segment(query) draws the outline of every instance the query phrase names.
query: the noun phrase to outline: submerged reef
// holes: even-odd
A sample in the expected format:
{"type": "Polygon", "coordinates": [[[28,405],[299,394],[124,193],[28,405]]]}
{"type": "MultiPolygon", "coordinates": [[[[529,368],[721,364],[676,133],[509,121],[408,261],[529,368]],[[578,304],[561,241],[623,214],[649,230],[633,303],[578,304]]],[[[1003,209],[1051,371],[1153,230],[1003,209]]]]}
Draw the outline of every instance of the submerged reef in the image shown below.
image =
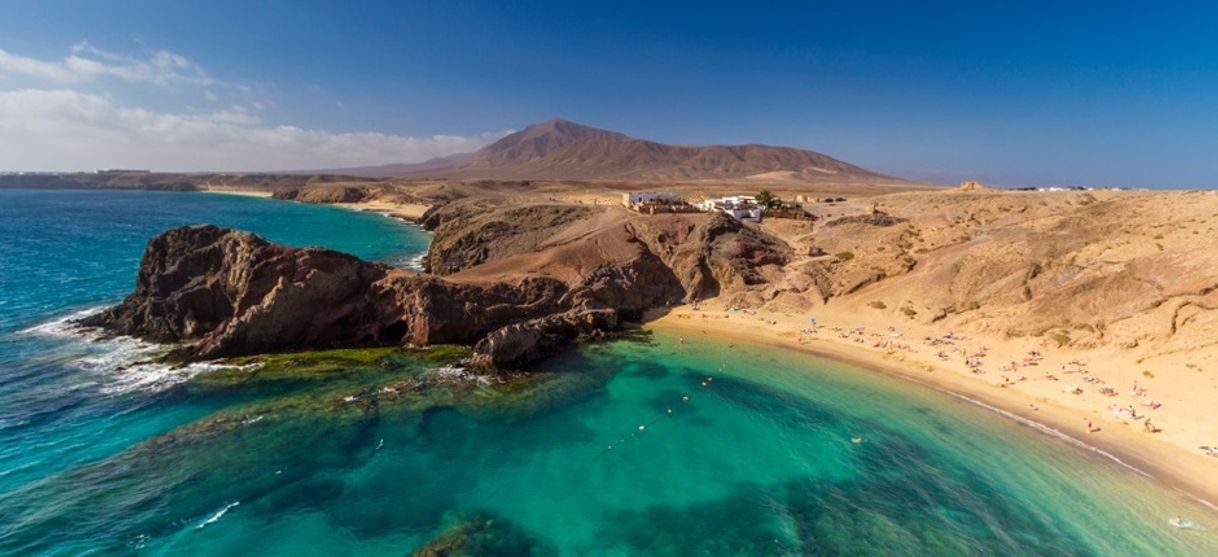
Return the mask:
{"type": "Polygon", "coordinates": [[[539,542],[536,538],[530,536],[508,520],[488,512],[464,512],[448,518],[449,525],[438,535],[423,546],[411,553],[411,557],[539,557],[558,555],[556,550],[539,542]]]}

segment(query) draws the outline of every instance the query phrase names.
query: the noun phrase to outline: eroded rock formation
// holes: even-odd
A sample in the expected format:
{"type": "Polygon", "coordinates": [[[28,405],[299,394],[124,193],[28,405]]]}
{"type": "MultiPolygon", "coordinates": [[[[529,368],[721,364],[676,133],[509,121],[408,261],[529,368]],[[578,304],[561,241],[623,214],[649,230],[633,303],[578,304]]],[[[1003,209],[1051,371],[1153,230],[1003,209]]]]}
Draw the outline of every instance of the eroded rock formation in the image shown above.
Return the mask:
{"type": "Polygon", "coordinates": [[[136,290],[117,306],[83,320],[82,324],[158,342],[182,343],[172,354],[181,359],[211,358],[289,349],[409,343],[420,345],[447,343],[470,344],[488,333],[517,321],[567,310],[562,300],[568,289],[559,282],[541,277],[487,285],[462,284],[393,269],[337,252],[316,248],[294,249],[273,244],[253,234],[206,225],[172,229],[149,242],[137,279],[136,290]]]}

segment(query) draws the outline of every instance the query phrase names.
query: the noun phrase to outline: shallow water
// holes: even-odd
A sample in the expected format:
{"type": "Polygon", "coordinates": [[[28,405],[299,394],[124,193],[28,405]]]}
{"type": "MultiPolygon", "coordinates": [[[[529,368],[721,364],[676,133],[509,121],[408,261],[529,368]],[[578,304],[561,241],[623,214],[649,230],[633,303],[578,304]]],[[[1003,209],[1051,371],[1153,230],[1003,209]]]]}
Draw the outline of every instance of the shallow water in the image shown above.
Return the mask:
{"type": "MultiPolygon", "coordinates": [[[[307,554],[404,555],[472,515],[476,526],[455,534],[489,554],[610,555],[1218,555],[1213,517],[1199,506],[1112,463],[948,396],[849,366],[776,348],[718,343],[704,337],[683,344],[663,333],[586,346],[551,359],[524,386],[459,380],[435,372],[440,362],[408,354],[395,356],[394,365],[357,366],[315,377],[297,372],[267,373],[235,386],[205,372],[175,386],[104,391],[108,377],[73,360],[81,342],[31,335],[6,336],[0,380],[4,425],[0,436],[0,554],[292,555],[307,554]],[[387,387],[423,376],[429,386],[406,399],[375,399],[387,387]],[[1196,530],[1175,529],[1166,522],[1178,513],[1198,523],[1196,530]]],[[[116,299],[126,285],[109,295],[48,308],[5,331],[17,331],[85,304],[116,299]]],[[[263,215],[247,223],[269,225],[281,210],[312,212],[331,209],[242,199],[263,215]]],[[[301,231],[296,244],[331,239],[301,231]]],[[[380,217],[334,212],[337,221],[380,217]]],[[[285,228],[310,217],[298,215],[274,223],[285,228]]],[[[133,276],[135,259],[127,259],[118,275],[133,276]]],[[[198,195],[164,200],[189,206],[198,195]]]]}

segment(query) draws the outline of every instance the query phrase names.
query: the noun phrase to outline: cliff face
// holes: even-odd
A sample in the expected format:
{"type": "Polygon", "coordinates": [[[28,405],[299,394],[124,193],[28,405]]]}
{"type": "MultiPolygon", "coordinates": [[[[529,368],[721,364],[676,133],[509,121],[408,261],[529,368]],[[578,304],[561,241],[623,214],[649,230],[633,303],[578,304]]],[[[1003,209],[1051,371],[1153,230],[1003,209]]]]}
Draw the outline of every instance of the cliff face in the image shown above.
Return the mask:
{"type": "Polygon", "coordinates": [[[471,343],[487,333],[522,318],[527,319],[564,310],[560,302],[567,289],[553,280],[533,279],[484,287],[447,282],[433,277],[398,271],[333,251],[313,248],[295,249],[275,245],[253,234],[206,225],[173,229],[153,239],[148,246],[137,278],[136,290],[119,305],[83,321],[82,325],[106,328],[114,332],[160,342],[184,343],[174,354],[183,359],[209,358],[287,349],[361,345],[460,343],[471,343]]]}
{"type": "Polygon", "coordinates": [[[370,286],[385,278],[390,269],[340,253],[321,249],[292,249],[278,246],[252,234],[209,226],[175,228],[150,241],[137,276],[136,290],[119,305],[85,320],[84,324],[160,342],[196,341],[178,352],[183,357],[211,357],[307,346],[326,346],[391,342],[401,335],[394,329],[395,313],[370,286]]]}

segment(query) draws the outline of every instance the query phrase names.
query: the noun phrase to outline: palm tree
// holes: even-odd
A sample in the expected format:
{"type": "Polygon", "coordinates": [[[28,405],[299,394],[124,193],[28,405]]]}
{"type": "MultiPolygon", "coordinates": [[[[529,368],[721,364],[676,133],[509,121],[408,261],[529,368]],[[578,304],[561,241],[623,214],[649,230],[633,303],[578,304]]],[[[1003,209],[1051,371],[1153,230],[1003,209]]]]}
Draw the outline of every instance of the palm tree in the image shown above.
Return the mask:
{"type": "Polygon", "coordinates": [[[779,200],[773,193],[768,190],[761,190],[756,196],[757,201],[763,208],[769,208],[776,204],[779,200]]]}

